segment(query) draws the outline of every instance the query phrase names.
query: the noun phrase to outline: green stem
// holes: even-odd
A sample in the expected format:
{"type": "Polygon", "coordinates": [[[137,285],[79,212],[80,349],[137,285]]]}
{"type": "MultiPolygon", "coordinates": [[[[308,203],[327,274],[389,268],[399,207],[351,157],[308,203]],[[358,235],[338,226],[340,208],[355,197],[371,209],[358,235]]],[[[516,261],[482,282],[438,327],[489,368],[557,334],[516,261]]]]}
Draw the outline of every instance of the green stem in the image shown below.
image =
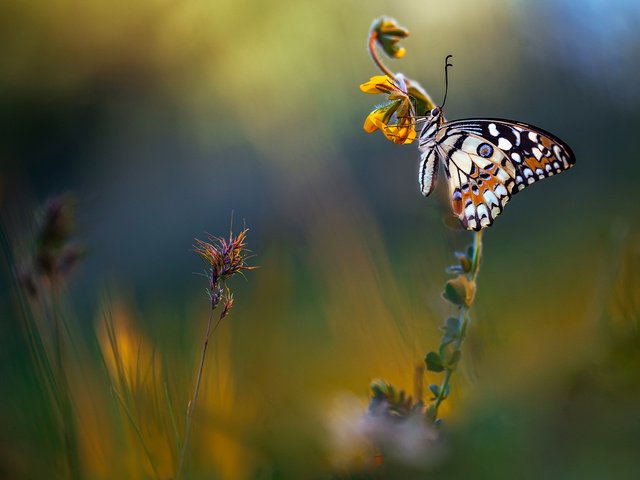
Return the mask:
{"type": "Polygon", "coordinates": [[[482,255],[482,239],[483,229],[475,233],[474,238],[472,265],[469,280],[475,282],[476,278],[478,274],[482,255]]]}
{"type": "MultiPolygon", "coordinates": [[[[433,413],[433,418],[437,420],[438,410],[440,405],[445,398],[445,394],[449,388],[450,379],[454,371],[456,370],[458,361],[452,366],[446,368],[444,377],[439,388],[438,394],[434,402],[433,413]]],[[[465,337],[469,318],[467,314],[469,309],[465,306],[461,307],[459,316],[460,320],[460,334],[458,338],[454,343],[454,352],[459,352],[465,337]]]]}
{"type": "MultiPolygon", "coordinates": [[[[474,234],[473,252],[470,271],[467,275],[467,279],[472,283],[475,290],[475,284],[479,270],[482,254],[482,230],[474,234]]],[[[446,368],[444,377],[438,390],[438,394],[434,400],[432,414],[434,419],[438,419],[438,409],[448,393],[451,377],[456,369],[459,362],[459,357],[454,365],[446,368]]],[[[461,347],[466,335],[468,325],[470,321],[469,312],[470,306],[461,306],[459,311],[460,331],[458,338],[453,343],[454,348],[452,352],[461,352],[461,347]]]]}
{"type": "Polygon", "coordinates": [[[392,79],[397,80],[395,76],[384,64],[379,57],[375,48],[375,44],[377,37],[377,32],[373,29],[369,38],[368,46],[369,52],[374,62],[383,73],[392,79]]]}
{"type": "Polygon", "coordinates": [[[200,361],[197,374],[197,378],[192,399],[188,406],[184,437],[182,448],[180,454],[179,462],[175,480],[179,480],[183,468],[190,435],[195,407],[201,383],[207,348],[211,334],[215,332],[223,318],[219,318],[213,329],[211,330],[213,314],[215,307],[212,305],[209,317],[200,361]]]}
{"type": "Polygon", "coordinates": [[[69,479],[81,479],[80,467],[77,456],[77,443],[75,433],[75,420],[73,416],[72,402],[70,388],[64,364],[64,334],[65,328],[62,317],[60,301],[61,295],[60,288],[56,279],[54,277],[52,284],[50,302],[54,326],[54,354],[55,358],[58,393],[60,397],[61,421],[60,427],[62,432],[66,461],[68,470],[69,479]]]}

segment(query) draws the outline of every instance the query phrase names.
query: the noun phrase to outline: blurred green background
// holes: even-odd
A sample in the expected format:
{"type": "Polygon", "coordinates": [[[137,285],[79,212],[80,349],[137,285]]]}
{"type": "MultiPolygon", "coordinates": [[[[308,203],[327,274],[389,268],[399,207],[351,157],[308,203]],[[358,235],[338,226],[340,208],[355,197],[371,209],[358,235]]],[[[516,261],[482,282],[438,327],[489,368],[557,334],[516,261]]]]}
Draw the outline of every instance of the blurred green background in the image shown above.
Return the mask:
{"type": "Polygon", "coordinates": [[[4,239],[0,335],[0,478],[64,478],[56,420],[36,377],[20,311],[20,295],[12,279],[26,249],[34,211],[49,195],[70,191],[76,199],[77,237],[87,251],[65,290],[65,311],[73,328],[69,362],[82,473],[85,478],[172,478],[176,451],[166,442],[168,406],[159,399],[167,389],[181,429],[207,315],[201,264],[191,250],[194,237],[227,232],[232,214],[235,227],[249,226],[249,246],[261,268],[234,282],[237,305],[214,339],[206,371],[206,387],[194,428],[190,465],[192,478],[348,478],[365,460],[336,440],[357,410],[366,411],[369,382],[378,376],[412,392],[414,368],[440,338],[439,325],[450,311],[439,295],[454,248],[463,248],[471,236],[444,227],[442,200],[422,197],[417,189],[417,146],[395,146],[378,134],[366,135],[361,124],[378,99],[357,90],[376,71],[366,52],[367,28],[381,14],[392,16],[411,31],[404,60],[387,61],[391,68],[419,81],[438,102],[444,93],[443,57],[454,54],[446,117],[503,117],[538,125],[565,140],[576,152],[577,167],[519,194],[485,235],[485,254],[463,371],[457,374],[444,412],[449,438],[441,453],[397,477],[478,478],[638,478],[640,437],[639,245],[637,192],[640,64],[640,3],[630,0],[489,0],[348,2],[149,0],[139,1],[5,0],[0,8],[0,193],[4,239]],[[109,386],[109,359],[103,366],[105,317],[116,325],[133,370],[150,369],[152,380],[128,380],[138,402],[135,412],[159,471],[154,473],[109,386]]]}

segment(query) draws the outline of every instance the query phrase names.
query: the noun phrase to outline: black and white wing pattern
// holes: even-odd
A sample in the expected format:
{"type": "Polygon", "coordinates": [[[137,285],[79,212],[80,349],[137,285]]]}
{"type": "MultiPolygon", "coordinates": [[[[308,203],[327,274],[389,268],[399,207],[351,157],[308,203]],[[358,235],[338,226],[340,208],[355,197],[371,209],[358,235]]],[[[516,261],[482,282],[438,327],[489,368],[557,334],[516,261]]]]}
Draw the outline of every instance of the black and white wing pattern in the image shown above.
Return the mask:
{"type": "Polygon", "coordinates": [[[432,137],[434,142],[433,149],[425,152],[421,166],[421,184],[428,185],[429,192],[422,191],[426,196],[433,187],[439,159],[443,164],[449,185],[452,208],[467,229],[476,231],[491,225],[513,195],[532,183],[571,168],[575,163],[575,157],[569,146],[553,135],[537,127],[515,121],[496,119],[466,119],[441,123],[432,137]],[[422,179],[428,179],[430,183],[425,183],[422,179]]]}

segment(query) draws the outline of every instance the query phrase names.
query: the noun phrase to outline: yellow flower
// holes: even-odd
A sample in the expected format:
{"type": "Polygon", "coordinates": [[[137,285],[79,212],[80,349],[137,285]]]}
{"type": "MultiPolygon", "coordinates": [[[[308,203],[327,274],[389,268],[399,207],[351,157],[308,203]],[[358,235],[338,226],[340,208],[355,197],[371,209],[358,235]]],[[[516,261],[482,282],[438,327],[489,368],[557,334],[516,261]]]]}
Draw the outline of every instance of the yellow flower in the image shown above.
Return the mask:
{"type": "Polygon", "coordinates": [[[404,38],[408,37],[409,33],[407,29],[398,25],[395,19],[386,17],[382,17],[373,22],[370,38],[376,41],[386,54],[393,58],[402,58],[406,53],[405,48],[399,46],[398,42],[404,38]]]}
{"type": "Polygon", "coordinates": [[[360,89],[365,93],[375,94],[384,93],[390,94],[393,91],[402,91],[393,82],[388,76],[384,75],[379,75],[377,76],[371,77],[369,81],[364,83],[360,85],[360,89]]]}
{"type": "Polygon", "coordinates": [[[403,77],[399,75],[397,83],[386,75],[373,76],[369,81],[359,86],[362,92],[373,94],[386,94],[388,102],[372,111],[367,117],[363,127],[368,134],[380,129],[387,139],[397,144],[410,144],[416,138],[415,121],[415,110],[410,97],[407,93],[403,77]]]}

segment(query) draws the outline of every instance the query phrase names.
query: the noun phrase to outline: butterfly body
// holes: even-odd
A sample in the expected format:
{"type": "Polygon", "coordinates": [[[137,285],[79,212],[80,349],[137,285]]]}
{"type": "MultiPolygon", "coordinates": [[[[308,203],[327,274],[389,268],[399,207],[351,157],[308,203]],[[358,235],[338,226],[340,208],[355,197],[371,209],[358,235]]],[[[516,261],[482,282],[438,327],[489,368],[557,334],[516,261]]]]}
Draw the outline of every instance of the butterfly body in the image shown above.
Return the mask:
{"type": "Polygon", "coordinates": [[[453,211],[467,229],[476,231],[491,225],[513,195],[532,183],[570,168],[575,162],[575,157],[569,146],[553,135],[537,127],[520,122],[500,119],[468,119],[446,122],[439,106],[432,111],[421,131],[419,138],[419,148],[421,155],[419,170],[419,183],[423,195],[428,196],[434,189],[438,174],[439,164],[442,163],[448,181],[450,197],[453,211]]]}

